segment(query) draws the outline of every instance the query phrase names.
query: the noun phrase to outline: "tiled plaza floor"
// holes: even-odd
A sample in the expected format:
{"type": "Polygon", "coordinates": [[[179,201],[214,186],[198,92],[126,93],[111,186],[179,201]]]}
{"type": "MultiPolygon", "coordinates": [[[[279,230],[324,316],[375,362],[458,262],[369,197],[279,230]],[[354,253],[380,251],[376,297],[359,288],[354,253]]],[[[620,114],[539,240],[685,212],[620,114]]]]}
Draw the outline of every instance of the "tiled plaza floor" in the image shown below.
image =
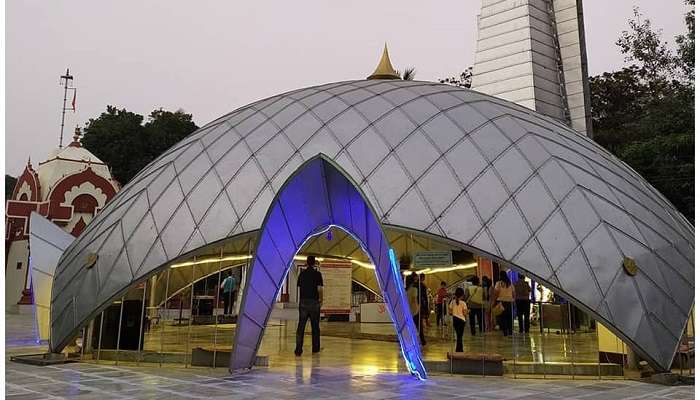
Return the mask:
{"type": "Polygon", "coordinates": [[[298,361],[297,366],[254,370],[247,373],[231,377],[223,369],[135,367],[79,363],[40,368],[14,363],[6,363],[6,399],[49,399],[64,398],[87,399],[165,399],[169,400],[198,398],[273,399],[402,399],[639,399],[692,399],[694,386],[670,387],[627,381],[516,380],[507,378],[474,378],[450,376],[433,376],[428,381],[420,382],[402,373],[383,372],[355,373],[344,367],[323,367],[309,356],[298,361]]]}
{"type": "MultiPolygon", "coordinates": [[[[168,366],[160,368],[152,364],[133,365],[96,363],[76,363],[45,367],[36,367],[7,361],[5,378],[7,399],[55,399],[64,398],[87,399],[164,399],[169,400],[197,398],[271,399],[400,399],[687,399],[693,398],[694,386],[667,387],[628,380],[548,380],[470,377],[442,375],[432,375],[428,381],[418,381],[406,375],[403,369],[392,361],[375,362],[371,353],[375,346],[394,346],[390,343],[349,339],[339,338],[326,338],[324,348],[320,355],[305,355],[299,358],[277,355],[278,361],[270,360],[272,367],[255,369],[246,373],[230,377],[224,368],[217,369],[168,366]]],[[[6,360],[13,354],[42,351],[42,347],[28,347],[26,339],[21,341],[22,325],[27,324],[25,316],[6,315],[6,360]]]]}

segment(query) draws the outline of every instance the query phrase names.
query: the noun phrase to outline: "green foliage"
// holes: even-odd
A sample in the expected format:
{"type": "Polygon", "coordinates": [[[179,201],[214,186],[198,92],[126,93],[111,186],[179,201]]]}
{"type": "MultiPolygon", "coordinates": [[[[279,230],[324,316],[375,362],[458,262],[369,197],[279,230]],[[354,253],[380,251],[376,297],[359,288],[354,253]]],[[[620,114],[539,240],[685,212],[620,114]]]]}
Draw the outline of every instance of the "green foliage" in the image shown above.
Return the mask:
{"type": "Polygon", "coordinates": [[[685,17],[685,21],[687,29],[687,34],[676,36],[676,42],[678,46],[678,62],[680,67],[688,80],[694,81],[694,58],[695,24],[695,9],[694,11],[695,0],[686,0],[687,5],[692,7],[685,17]]]}
{"type": "Polygon", "coordinates": [[[640,101],[645,89],[639,78],[639,70],[635,65],[612,73],[608,72],[601,75],[590,78],[591,102],[593,127],[595,140],[600,144],[613,151],[620,145],[634,140],[638,130],[638,118],[644,107],[640,101]]]}
{"type": "Polygon", "coordinates": [[[631,143],[621,148],[619,156],[656,188],[690,220],[693,221],[694,211],[694,134],[691,132],[654,137],[648,140],[631,143]]]}
{"type": "Polygon", "coordinates": [[[403,73],[399,74],[400,75],[402,80],[406,80],[413,81],[415,77],[416,71],[415,67],[407,67],[404,71],[403,73]]]}
{"type": "Polygon", "coordinates": [[[10,199],[17,181],[17,178],[11,176],[6,174],[5,177],[5,199],[6,201],[10,199]]]}
{"type": "Polygon", "coordinates": [[[642,78],[651,81],[661,79],[674,75],[676,66],[675,57],[672,53],[667,44],[661,40],[661,30],[654,30],[649,19],[642,20],[642,16],[637,6],[633,8],[634,18],[628,20],[630,31],[624,30],[621,36],[616,42],[625,57],[625,61],[630,62],[638,62],[641,66],[639,72],[642,78]]]}
{"type": "MultiPolygon", "coordinates": [[[[654,30],[650,21],[643,18],[635,7],[634,18],[629,20],[630,31],[624,31],[617,43],[628,62],[634,63],[620,70],[590,78],[592,116],[594,139],[632,167],[674,204],[690,221],[694,221],[694,56],[686,53],[694,50],[694,9],[685,17],[689,33],[678,37],[679,50],[675,55],[660,38],[661,31],[654,30]]],[[[694,5],[694,0],[686,0],[687,4],[694,5]]]]}
{"type": "Polygon", "coordinates": [[[84,130],[84,135],[81,141],[83,146],[105,162],[110,168],[115,179],[124,185],[149,163],[170,147],[197,129],[196,125],[192,121],[192,116],[180,110],[175,112],[165,111],[161,109],[153,111],[144,125],[144,116],[111,106],[107,106],[107,110],[97,118],[89,120],[84,130]]]}
{"type": "Polygon", "coordinates": [[[459,77],[454,77],[442,78],[438,80],[441,83],[466,88],[471,88],[473,73],[473,67],[470,66],[466,69],[460,73],[459,77]]]}

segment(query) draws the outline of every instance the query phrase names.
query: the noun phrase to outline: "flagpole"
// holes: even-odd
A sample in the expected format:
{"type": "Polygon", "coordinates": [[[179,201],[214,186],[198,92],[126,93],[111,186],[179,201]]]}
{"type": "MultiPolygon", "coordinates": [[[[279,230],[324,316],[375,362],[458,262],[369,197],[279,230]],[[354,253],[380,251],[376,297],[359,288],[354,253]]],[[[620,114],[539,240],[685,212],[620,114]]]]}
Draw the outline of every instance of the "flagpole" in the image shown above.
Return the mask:
{"type": "Polygon", "coordinates": [[[69,80],[72,81],[74,77],[69,74],[69,69],[67,69],[66,74],[60,77],[61,83],[64,87],[64,95],[62,111],[61,126],[60,136],[59,143],[59,148],[62,148],[62,144],[64,128],[65,116],[67,96],[67,92],[69,88],[69,80]]]}

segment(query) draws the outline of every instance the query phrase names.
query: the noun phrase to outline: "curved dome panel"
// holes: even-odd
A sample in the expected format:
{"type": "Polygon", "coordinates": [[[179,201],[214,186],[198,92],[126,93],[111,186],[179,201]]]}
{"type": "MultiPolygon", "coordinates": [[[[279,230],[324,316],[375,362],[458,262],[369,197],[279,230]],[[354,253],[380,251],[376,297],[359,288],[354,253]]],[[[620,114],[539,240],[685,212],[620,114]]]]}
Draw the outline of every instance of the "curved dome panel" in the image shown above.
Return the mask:
{"type": "Polygon", "coordinates": [[[384,224],[422,231],[460,243],[529,273],[592,313],[659,368],[668,368],[694,299],[694,229],[673,206],[635,172],[592,141],[561,124],[515,104],[461,88],[426,82],[391,80],[366,80],[335,83],[298,90],[253,103],[215,120],[173,147],[138,174],[105,208],[61,258],[55,277],[52,304],[52,350],[61,349],[76,329],[128,286],[175,258],[207,244],[245,232],[257,231],[278,189],[302,163],[321,153],[345,170],[366,195],[384,224]],[[640,270],[632,277],[622,269],[623,257],[634,258],[640,270]],[[92,252],[99,255],[95,268],[85,269],[85,258],[92,252]]]}

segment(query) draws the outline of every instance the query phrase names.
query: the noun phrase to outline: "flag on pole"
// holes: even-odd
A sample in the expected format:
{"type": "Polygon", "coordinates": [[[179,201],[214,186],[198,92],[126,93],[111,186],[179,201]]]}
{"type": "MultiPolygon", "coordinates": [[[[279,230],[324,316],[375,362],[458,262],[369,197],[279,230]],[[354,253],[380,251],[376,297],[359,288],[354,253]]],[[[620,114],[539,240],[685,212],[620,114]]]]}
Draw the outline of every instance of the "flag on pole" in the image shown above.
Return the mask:
{"type": "Polygon", "coordinates": [[[72,109],[75,113],[76,109],[76,99],[77,89],[73,89],[74,91],[74,95],[72,101],[72,109]]]}

